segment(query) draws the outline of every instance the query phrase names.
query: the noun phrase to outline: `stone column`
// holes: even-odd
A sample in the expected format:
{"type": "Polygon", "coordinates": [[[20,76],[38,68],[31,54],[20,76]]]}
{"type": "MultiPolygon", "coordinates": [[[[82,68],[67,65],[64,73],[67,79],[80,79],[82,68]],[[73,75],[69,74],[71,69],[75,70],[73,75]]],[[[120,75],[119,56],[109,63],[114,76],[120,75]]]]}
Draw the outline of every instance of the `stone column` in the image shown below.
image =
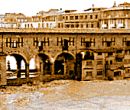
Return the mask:
{"type": "Polygon", "coordinates": [[[97,53],[94,53],[94,57],[93,68],[92,79],[96,79],[97,75],[97,53]]]}
{"type": "Polygon", "coordinates": [[[44,72],[43,69],[43,62],[41,60],[40,65],[40,76],[39,74],[40,81],[42,81],[43,73],[44,72]]]}
{"type": "Polygon", "coordinates": [[[26,63],[26,71],[25,76],[28,83],[29,80],[29,65],[30,64],[26,63]]]}
{"type": "Polygon", "coordinates": [[[111,26],[111,23],[109,19],[108,22],[108,29],[111,29],[110,24],[111,26]]]}
{"type": "Polygon", "coordinates": [[[51,75],[54,75],[54,63],[52,63],[51,66],[51,75]]]}
{"type": "Polygon", "coordinates": [[[117,18],[116,21],[116,28],[119,28],[118,23],[119,25],[119,20],[117,18]]]}
{"type": "Polygon", "coordinates": [[[68,74],[65,72],[67,72],[66,68],[67,70],[67,65],[65,59],[64,62],[64,75],[68,74]]]}
{"type": "Polygon", "coordinates": [[[18,60],[17,63],[17,78],[21,78],[21,60],[18,60]]]}
{"type": "Polygon", "coordinates": [[[125,29],[128,29],[128,19],[125,19],[125,29]]]}

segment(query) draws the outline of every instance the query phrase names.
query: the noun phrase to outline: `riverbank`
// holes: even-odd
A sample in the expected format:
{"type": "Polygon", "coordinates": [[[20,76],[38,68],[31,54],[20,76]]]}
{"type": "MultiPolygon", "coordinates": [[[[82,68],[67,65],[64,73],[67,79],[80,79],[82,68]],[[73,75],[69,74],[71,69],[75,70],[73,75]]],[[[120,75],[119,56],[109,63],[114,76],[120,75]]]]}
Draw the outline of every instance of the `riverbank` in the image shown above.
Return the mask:
{"type": "MultiPolygon", "coordinates": [[[[13,87],[15,86],[9,86],[5,88],[7,89],[0,89],[0,98],[4,101],[0,101],[0,105],[1,109],[0,110],[56,110],[60,110],[60,108],[63,110],[80,110],[79,108],[81,107],[81,110],[96,110],[100,110],[101,105],[106,105],[105,109],[102,110],[109,110],[108,108],[110,107],[109,104],[115,104],[110,110],[115,106],[117,105],[117,100],[118,102],[118,106],[123,106],[128,108],[128,105],[130,105],[130,80],[125,80],[105,81],[83,81],[63,80],[54,80],[56,81],[49,82],[44,84],[40,83],[38,85],[26,86],[28,85],[19,86],[13,87]],[[98,108],[100,109],[96,109],[96,106],[100,107],[98,108]],[[123,101],[125,102],[127,103],[123,103],[123,101]]],[[[124,110],[128,110],[130,109],[126,109],[124,110]]]]}

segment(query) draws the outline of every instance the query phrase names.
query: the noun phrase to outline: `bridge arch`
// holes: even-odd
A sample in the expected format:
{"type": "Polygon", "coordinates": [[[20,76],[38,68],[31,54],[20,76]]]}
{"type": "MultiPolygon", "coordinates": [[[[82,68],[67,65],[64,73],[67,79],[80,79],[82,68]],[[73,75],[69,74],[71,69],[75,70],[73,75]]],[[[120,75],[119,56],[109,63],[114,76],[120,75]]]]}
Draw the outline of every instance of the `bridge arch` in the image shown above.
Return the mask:
{"type": "Polygon", "coordinates": [[[69,76],[72,78],[74,77],[74,70],[75,58],[72,54],[65,52],[62,53],[58,55],[57,56],[55,60],[54,65],[55,74],[57,74],[69,76]]]}
{"type": "Polygon", "coordinates": [[[48,75],[46,74],[51,75],[52,71],[52,66],[51,68],[52,63],[50,55],[49,55],[46,53],[38,53],[36,56],[35,60],[36,64],[36,68],[39,73],[40,71],[40,75],[48,75]]]}
{"type": "Polygon", "coordinates": [[[75,60],[76,58],[76,56],[70,52],[59,52],[59,54],[58,52],[54,58],[54,62],[56,60],[58,56],[64,53],[65,54],[71,55],[75,60]]]}
{"type": "Polygon", "coordinates": [[[9,72],[9,74],[12,73],[12,76],[15,78],[26,78],[30,76],[28,74],[30,73],[27,73],[28,65],[27,61],[28,62],[25,57],[20,54],[14,53],[10,53],[12,54],[7,55],[7,57],[11,57],[9,56],[14,57],[15,61],[13,59],[12,62],[10,58],[6,59],[9,61],[6,61],[6,66],[7,64],[6,68],[7,66],[7,76],[9,72]],[[12,65],[17,67],[14,69],[11,68],[11,64],[12,65]],[[22,65],[24,65],[24,68],[22,68],[22,65]]]}

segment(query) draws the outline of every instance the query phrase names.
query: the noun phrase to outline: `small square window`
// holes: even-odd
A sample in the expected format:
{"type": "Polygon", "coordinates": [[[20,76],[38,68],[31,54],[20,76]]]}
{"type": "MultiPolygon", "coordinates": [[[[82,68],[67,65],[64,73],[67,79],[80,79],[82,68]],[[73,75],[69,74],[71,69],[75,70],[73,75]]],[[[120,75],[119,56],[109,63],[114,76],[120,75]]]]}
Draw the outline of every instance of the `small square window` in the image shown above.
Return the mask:
{"type": "Polygon", "coordinates": [[[87,71],[86,74],[86,78],[88,76],[92,76],[92,71],[87,71]]]}
{"type": "Polygon", "coordinates": [[[93,19],[92,15],[90,15],[90,19],[93,19]]]}
{"type": "Polygon", "coordinates": [[[97,71],[97,75],[102,75],[103,74],[102,71],[97,71]]]}
{"type": "Polygon", "coordinates": [[[98,55],[102,55],[102,52],[98,52],[98,55]]]}
{"type": "Polygon", "coordinates": [[[97,61],[97,65],[102,65],[104,63],[101,61],[97,61]]]}

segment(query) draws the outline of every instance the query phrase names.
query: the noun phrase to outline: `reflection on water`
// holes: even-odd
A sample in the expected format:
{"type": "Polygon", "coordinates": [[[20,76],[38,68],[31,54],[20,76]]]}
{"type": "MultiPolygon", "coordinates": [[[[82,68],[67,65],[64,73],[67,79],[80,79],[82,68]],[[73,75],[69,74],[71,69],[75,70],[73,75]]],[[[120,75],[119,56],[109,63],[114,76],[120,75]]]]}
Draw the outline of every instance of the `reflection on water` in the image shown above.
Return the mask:
{"type": "Polygon", "coordinates": [[[36,87],[34,88],[38,88],[34,91],[29,91],[31,90],[32,90],[33,86],[25,86],[17,88],[16,87],[15,93],[8,94],[5,106],[6,106],[7,110],[130,110],[130,96],[129,89],[130,81],[123,81],[105,82],[88,82],[68,81],[53,81],[42,86],[36,87]],[[28,88],[29,90],[28,92],[27,90],[28,88]]]}

